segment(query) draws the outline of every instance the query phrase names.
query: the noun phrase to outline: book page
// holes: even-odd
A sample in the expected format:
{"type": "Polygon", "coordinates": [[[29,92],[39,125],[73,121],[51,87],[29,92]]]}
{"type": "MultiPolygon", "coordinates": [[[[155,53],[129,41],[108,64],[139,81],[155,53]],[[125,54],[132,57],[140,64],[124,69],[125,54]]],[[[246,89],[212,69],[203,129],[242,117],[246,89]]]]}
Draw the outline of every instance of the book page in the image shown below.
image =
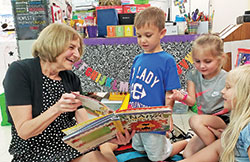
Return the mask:
{"type": "Polygon", "coordinates": [[[82,95],[81,95],[77,93],[72,92],[75,96],[76,94],[76,98],[82,101],[82,105],[87,111],[92,113],[97,116],[104,115],[106,115],[113,112],[113,110],[109,109],[109,107],[97,100],[93,98],[82,95]]]}

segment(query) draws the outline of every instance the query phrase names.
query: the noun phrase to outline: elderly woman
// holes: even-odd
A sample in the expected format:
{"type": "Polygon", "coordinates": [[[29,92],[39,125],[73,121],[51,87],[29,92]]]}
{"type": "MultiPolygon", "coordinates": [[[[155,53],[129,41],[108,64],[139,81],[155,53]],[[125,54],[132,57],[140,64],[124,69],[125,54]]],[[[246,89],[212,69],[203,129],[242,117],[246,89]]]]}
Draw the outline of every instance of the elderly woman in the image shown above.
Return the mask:
{"type": "MultiPolygon", "coordinates": [[[[49,24],[40,34],[38,38],[33,45],[32,54],[35,58],[26,59],[12,63],[7,72],[3,82],[8,110],[9,119],[12,124],[11,134],[12,138],[9,150],[10,154],[13,155],[13,161],[54,161],[58,162],[67,161],[116,161],[111,148],[106,145],[104,151],[92,151],[83,155],[63,142],[61,138],[65,135],[60,130],[73,126],[77,123],[87,120],[88,116],[85,109],[80,107],[82,103],[70,92],[75,92],[82,93],[80,80],[71,70],[74,63],[79,60],[82,55],[83,49],[82,37],[72,28],[64,24],[49,24]]],[[[127,143],[131,138],[127,131],[125,138],[120,132],[117,135],[116,143],[127,143]]]]}

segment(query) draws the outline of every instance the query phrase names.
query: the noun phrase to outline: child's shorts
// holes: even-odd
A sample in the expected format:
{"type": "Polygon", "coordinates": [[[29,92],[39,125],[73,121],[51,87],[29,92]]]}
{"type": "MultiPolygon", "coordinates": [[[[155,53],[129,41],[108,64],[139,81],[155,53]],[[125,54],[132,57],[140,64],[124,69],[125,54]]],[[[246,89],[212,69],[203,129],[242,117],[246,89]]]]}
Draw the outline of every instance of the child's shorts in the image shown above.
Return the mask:
{"type": "Polygon", "coordinates": [[[225,115],[216,115],[219,117],[228,125],[230,121],[230,120],[229,116],[225,115]]]}
{"type": "Polygon", "coordinates": [[[148,157],[151,161],[162,161],[169,157],[172,152],[173,148],[173,147],[169,139],[167,139],[165,135],[150,133],[137,133],[133,136],[132,141],[132,147],[136,150],[140,152],[146,152],[148,157]]]}

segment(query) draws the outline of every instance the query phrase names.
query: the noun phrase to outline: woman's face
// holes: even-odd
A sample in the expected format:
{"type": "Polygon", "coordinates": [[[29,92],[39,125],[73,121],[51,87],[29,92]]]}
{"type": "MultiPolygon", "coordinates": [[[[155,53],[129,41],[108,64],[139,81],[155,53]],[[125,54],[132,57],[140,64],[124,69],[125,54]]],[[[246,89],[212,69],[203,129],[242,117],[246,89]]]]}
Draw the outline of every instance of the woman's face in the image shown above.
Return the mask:
{"type": "Polygon", "coordinates": [[[221,91],[223,99],[224,99],[224,108],[226,108],[230,110],[232,109],[234,103],[235,103],[233,95],[234,93],[234,81],[230,78],[233,76],[228,76],[226,80],[225,86],[223,90],[221,91]]]}
{"type": "Polygon", "coordinates": [[[57,68],[61,70],[72,70],[72,68],[73,64],[79,60],[80,59],[80,55],[79,51],[80,45],[79,39],[75,39],[77,40],[72,40],[68,46],[66,47],[64,52],[59,55],[56,59],[56,62],[58,66],[57,68]]]}

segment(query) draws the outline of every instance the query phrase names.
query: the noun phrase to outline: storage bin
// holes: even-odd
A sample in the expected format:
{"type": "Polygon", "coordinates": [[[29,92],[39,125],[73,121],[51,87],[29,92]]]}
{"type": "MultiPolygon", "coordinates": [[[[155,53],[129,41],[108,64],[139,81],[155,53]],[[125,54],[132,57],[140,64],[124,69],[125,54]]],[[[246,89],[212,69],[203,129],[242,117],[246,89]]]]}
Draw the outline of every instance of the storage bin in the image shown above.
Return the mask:
{"type": "Polygon", "coordinates": [[[120,25],[133,25],[134,23],[134,21],[135,13],[127,13],[123,14],[118,14],[119,22],[120,25]]]}
{"type": "Polygon", "coordinates": [[[150,4],[131,4],[129,5],[125,5],[121,6],[123,7],[123,13],[138,13],[148,7],[150,7],[150,4]]]}
{"type": "Polygon", "coordinates": [[[176,17],[175,21],[177,25],[178,29],[178,34],[182,34],[181,35],[185,34],[186,25],[186,21],[184,17],[179,17],[181,16],[176,15],[176,17]]]}
{"type": "Polygon", "coordinates": [[[212,27],[212,22],[210,21],[201,21],[199,24],[197,31],[197,34],[204,34],[211,33],[212,27]]]}
{"type": "Polygon", "coordinates": [[[175,101],[175,103],[173,109],[173,113],[178,114],[184,114],[188,112],[188,105],[186,105],[178,101],[175,101]]]}
{"type": "Polygon", "coordinates": [[[123,9],[122,5],[118,6],[98,6],[97,5],[96,10],[107,9],[116,9],[116,10],[118,14],[123,13],[123,9]]]}
{"type": "Polygon", "coordinates": [[[97,37],[98,33],[98,27],[96,26],[87,26],[88,37],[91,38],[97,37]]]}
{"type": "Polygon", "coordinates": [[[118,25],[118,15],[116,10],[114,9],[99,9],[101,10],[97,10],[97,17],[98,33],[98,37],[102,37],[107,36],[107,26],[110,25],[118,25]]]}

